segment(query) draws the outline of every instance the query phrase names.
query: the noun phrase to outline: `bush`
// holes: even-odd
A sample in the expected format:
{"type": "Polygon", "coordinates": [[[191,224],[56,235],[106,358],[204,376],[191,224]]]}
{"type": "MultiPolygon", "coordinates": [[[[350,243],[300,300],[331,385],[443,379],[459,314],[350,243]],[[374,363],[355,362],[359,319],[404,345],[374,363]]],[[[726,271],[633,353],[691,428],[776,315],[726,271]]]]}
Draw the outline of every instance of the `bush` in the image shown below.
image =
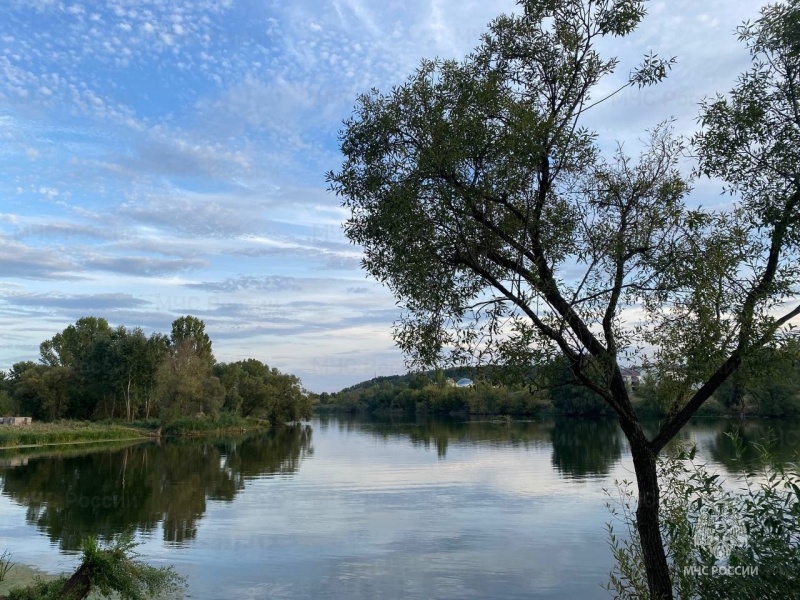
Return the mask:
{"type": "Polygon", "coordinates": [[[144,600],[167,593],[176,592],[184,586],[184,579],[176,574],[172,567],[156,568],[136,560],[139,555],[134,552],[135,545],[130,534],[124,534],[113,545],[102,549],[95,538],[87,538],[82,545],[83,561],[80,567],[70,578],[64,577],[48,582],[39,580],[27,588],[11,590],[7,600],[79,600],[87,597],[91,592],[96,591],[102,597],[115,597],[124,600],[144,600]]]}
{"type": "Polygon", "coordinates": [[[698,416],[722,416],[726,414],[726,407],[715,398],[709,398],[700,408],[697,413],[698,416]]]}
{"type": "MultiPolygon", "coordinates": [[[[796,596],[796,583],[800,578],[800,480],[795,464],[789,470],[769,458],[767,447],[759,446],[765,458],[763,472],[740,475],[741,493],[732,493],[724,488],[717,475],[711,475],[704,465],[695,463],[695,450],[681,449],[674,455],[659,459],[659,476],[661,488],[661,529],[671,573],[674,595],[679,598],[726,599],[787,598],[796,596]]],[[[616,482],[618,498],[607,505],[613,517],[623,525],[626,535],[620,538],[615,532],[613,523],[608,523],[609,541],[616,563],[606,587],[618,599],[648,598],[645,570],[636,529],[634,508],[636,501],[631,481],[616,482]]],[[[731,434],[739,456],[744,452],[737,434],[731,434]]]]}
{"type": "Polygon", "coordinates": [[[255,427],[264,427],[270,424],[266,421],[250,418],[238,417],[227,413],[223,413],[216,419],[209,417],[202,416],[192,417],[180,417],[171,421],[163,426],[163,433],[166,435],[182,436],[209,433],[217,431],[221,431],[237,429],[251,429],[255,427]]]}
{"type": "Polygon", "coordinates": [[[69,579],[65,576],[56,579],[48,581],[37,578],[32,585],[22,588],[17,588],[12,590],[8,593],[7,600],[62,600],[61,591],[69,579]]]}

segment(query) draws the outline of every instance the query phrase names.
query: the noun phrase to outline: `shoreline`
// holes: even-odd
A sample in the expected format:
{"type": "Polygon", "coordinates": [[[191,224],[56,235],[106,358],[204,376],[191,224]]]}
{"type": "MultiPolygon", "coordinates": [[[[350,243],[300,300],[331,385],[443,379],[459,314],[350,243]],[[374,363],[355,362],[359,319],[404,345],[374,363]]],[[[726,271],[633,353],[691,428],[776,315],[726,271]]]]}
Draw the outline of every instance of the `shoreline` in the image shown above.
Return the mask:
{"type": "Polygon", "coordinates": [[[123,442],[130,441],[147,441],[155,438],[148,436],[136,436],[138,437],[120,438],[98,439],[63,441],[65,442],[47,442],[36,444],[32,444],[5,446],[0,446],[0,451],[46,447],[55,446],[101,443],[123,442]]]}
{"type": "Polygon", "coordinates": [[[2,582],[0,582],[0,600],[4,599],[12,589],[24,587],[31,585],[38,579],[48,581],[55,580],[64,574],[52,574],[33,566],[16,563],[12,561],[12,565],[2,582]]]}
{"type": "Polygon", "coordinates": [[[11,431],[5,431],[0,427],[0,453],[39,448],[56,447],[123,442],[132,442],[157,441],[163,439],[195,438],[216,435],[239,434],[254,431],[271,429],[269,424],[242,423],[234,425],[223,422],[217,426],[212,422],[186,424],[162,433],[159,429],[130,426],[123,424],[99,424],[86,421],[62,423],[38,423],[16,427],[11,431]]]}

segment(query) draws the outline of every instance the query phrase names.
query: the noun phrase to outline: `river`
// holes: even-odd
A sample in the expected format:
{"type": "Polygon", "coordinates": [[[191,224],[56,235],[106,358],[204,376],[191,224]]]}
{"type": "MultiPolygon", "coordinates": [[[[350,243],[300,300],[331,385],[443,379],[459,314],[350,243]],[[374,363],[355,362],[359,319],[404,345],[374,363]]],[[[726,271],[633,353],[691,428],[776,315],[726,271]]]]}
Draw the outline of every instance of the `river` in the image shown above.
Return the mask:
{"type": "MultiPolygon", "coordinates": [[[[14,561],[54,573],[76,569],[80,540],[91,534],[107,540],[125,530],[134,531],[142,557],[155,566],[172,565],[188,579],[187,599],[450,599],[611,598],[603,586],[612,567],[605,526],[611,519],[606,504],[617,480],[634,478],[625,439],[615,422],[572,419],[505,423],[482,421],[377,419],[319,416],[309,423],[255,435],[213,439],[40,450],[26,454],[0,452],[0,551],[10,549],[14,561]]],[[[697,420],[682,431],[683,441],[697,443],[699,457],[728,478],[759,459],[754,452],[737,462],[728,436],[731,422],[697,420]]],[[[773,453],[790,461],[800,449],[800,423],[756,422],[746,425],[745,439],[760,440],[770,428],[776,437],[773,453]]]]}

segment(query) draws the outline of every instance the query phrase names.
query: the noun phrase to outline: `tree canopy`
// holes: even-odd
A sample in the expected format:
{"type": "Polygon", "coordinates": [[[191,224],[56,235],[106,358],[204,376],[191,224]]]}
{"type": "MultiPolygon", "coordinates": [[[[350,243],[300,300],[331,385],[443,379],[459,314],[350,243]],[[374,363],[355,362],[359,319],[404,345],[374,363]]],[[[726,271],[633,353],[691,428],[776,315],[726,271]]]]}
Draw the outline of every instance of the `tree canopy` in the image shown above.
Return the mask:
{"type": "Polygon", "coordinates": [[[278,423],[310,418],[313,399],[295,375],[283,373],[252,358],[228,365],[215,362],[210,338],[201,319],[188,315],[174,320],[170,336],[155,332],[147,337],[141,328],[111,327],[104,318],[84,317],[40,344],[40,365],[30,361],[16,363],[8,373],[0,372],[0,411],[3,415],[23,413],[36,419],[50,421],[62,418],[89,419],[121,418],[126,420],[158,418],[163,422],[200,413],[215,418],[222,412],[240,416],[252,416],[278,423]],[[242,383],[239,374],[243,365],[257,385],[242,383]]]}

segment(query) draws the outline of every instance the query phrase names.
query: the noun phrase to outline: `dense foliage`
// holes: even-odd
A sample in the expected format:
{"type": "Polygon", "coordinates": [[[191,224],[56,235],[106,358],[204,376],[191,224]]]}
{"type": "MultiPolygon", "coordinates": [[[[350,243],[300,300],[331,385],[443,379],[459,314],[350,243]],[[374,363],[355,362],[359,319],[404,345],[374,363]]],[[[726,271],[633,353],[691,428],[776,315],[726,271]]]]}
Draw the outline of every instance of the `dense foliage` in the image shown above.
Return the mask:
{"type": "MultiPolygon", "coordinates": [[[[371,413],[394,412],[444,414],[609,416],[614,413],[601,396],[579,384],[563,359],[555,359],[530,370],[525,381],[508,382],[500,369],[474,368],[454,368],[375,378],[333,393],[320,393],[318,408],[325,411],[371,413]],[[454,383],[464,377],[474,379],[474,386],[457,388],[454,383]]],[[[744,372],[742,377],[728,381],[698,410],[698,414],[706,416],[733,416],[780,417],[800,415],[800,343],[790,343],[782,352],[765,349],[763,367],[756,373],[744,372]]],[[[648,418],[666,417],[670,412],[669,394],[680,383],[668,374],[661,375],[631,369],[639,378],[627,382],[634,408],[638,414],[648,418]]]]}
{"type": "Polygon", "coordinates": [[[349,412],[393,412],[447,414],[506,414],[529,415],[539,412],[546,402],[545,395],[524,385],[506,385],[498,382],[496,377],[487,377],[485,370],[447,369],[435,371],[416,373],[400,376],[380,377],[355,385],[332,394],[322,393],[319,397],[319,409],[349,412]],[[465,378],[475,382],[468,387],[457,387],[456,382],[465,378]]]}
{"type": "Polygon", "coordinates": [[[312,410],[312,399],[297,377],[283,373],[254,359],[228,364],[216,362],[204,322],[194,316],[183,316],[173,322],[170,335],[155,333],[148,336],[139,328],[111,327],[104,318],[84,317],[40,345],[40,364],[29,361],[16,363],[7,373],[0,373],[0,415],[26,415],[42,422],[62,419],[122,419],[126,421],[158,418],[163,422],[170,422],[182,417],[204,415],[215,420],[223,413],[260,418],[276,423],[310,418],[312,410]]]}

